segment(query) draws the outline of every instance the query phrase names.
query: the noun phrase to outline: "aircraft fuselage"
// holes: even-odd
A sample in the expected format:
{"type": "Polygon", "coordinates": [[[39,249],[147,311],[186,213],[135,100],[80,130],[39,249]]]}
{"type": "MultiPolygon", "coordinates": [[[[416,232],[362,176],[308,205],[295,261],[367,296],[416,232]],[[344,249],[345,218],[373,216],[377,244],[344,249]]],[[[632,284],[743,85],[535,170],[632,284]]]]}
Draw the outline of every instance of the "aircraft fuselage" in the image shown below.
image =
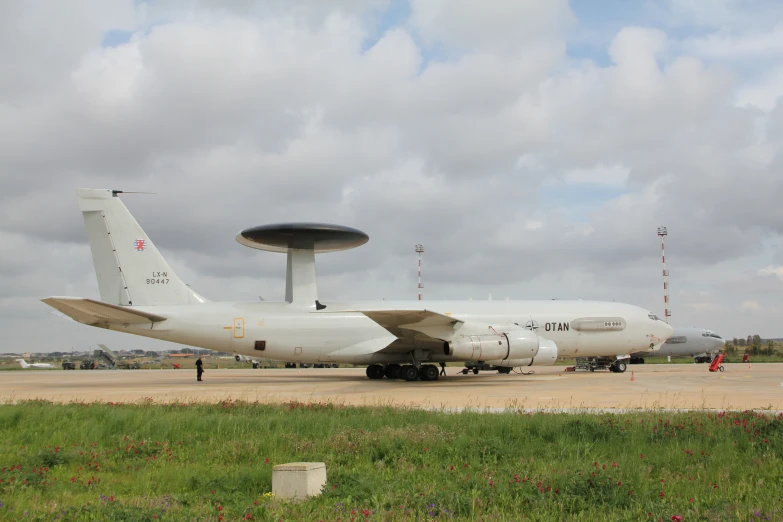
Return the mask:
{"type": "MultiPolygon", "coordinates": [[[[461,359],[446,355],[441,349],[441,344],[414,332],[399,338],[360,312],[340,310],[386,310],[411,309],[411,302],[380,301],[355,303],[325,303],[326,309],[317,310],[285,303],[253,302],[206,303],[196,306],[182,305],[133,308],[166,316],[167,320],[147,325],[109,325],[110,329],[198,347],[244,355],[254,358],[313,363],[328,362],[359,364],[410,362],[410,352],[415,350],[428,361],[456,361],[461,359]]],[[[670,334],[671,328],[662,321],[650,318],[648,311],[631,305],[607,302],[551,300],[547,301],[417,301],[417,307],[453,317],[467,323],[526,328],[556,343],[560,357],[610,356],[657,349],[670,334]],[[584,328],[585,321],[607,326],[602,329],[584,328]]]]}

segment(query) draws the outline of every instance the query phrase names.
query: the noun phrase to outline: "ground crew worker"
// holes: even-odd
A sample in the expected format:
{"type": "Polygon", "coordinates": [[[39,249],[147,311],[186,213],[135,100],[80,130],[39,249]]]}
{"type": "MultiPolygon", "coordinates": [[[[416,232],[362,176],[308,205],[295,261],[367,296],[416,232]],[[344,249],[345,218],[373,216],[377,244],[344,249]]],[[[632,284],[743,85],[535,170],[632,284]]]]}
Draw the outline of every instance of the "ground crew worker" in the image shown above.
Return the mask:
{"type": "Polygon", "coordinates": [[[203,368],[203,363],[201,357],[199,357],[196,362],[197,380],[198,381],[202,381],[202,375],[204,371],[203,368]]]}
{"type": "Polygon", "coordinates": [[[745,353],[743,356],[742,363],[748,363],[749,357],[748,353],[745,353]]]}
{"type": "Polygon", "coordinates": [[[441,369],[439,375],[442,376],[446,376],[445,367],[446,369],[446,363],[444,362],[440,362],[441,369]]]}

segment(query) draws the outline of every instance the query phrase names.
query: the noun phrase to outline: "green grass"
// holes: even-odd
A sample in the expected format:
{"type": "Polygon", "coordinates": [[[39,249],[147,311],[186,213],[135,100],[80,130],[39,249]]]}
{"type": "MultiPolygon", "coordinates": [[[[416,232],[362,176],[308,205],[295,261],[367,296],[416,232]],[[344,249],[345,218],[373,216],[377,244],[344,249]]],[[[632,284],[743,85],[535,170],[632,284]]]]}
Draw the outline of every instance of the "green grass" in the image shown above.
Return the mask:
{"type": "Polygon", "coordinates": [[[751,413],[664,413],[652,411],[623,415],[484,413],[451,413],[381,407],[363,408],[294,403],[276,406],[230,402],[220,404],[158,405],[151,400],[136,405],[88,404],[55,405],[38,400],[0,407],[0,520],[202,520],[351,520],[666,520],[766,520],[783,520],[783,417],[751,413]],[[288,503],[269,497],[273,465],[295,461],[324,461],[329,481],[322,496],[299,503],[288,503]]]}

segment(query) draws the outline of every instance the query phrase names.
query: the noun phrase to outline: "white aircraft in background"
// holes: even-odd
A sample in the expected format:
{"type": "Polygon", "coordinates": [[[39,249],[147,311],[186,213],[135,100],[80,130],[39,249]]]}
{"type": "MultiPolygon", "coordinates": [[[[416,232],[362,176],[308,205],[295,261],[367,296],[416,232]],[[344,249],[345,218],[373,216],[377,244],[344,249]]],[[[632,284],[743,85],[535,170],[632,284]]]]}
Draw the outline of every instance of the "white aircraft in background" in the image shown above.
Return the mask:
{"type": "MultiPolygon", "coordinates": [[[[317,293],[315,254],[344,250],[362,245],[370,238],[354,228],[323,224],[299,223],[260,226],[242,230],[235,239],[252,248],[287,254],[286,302],[209,302],[180,280],[118,197],[119,191],[79,188],[77,195],[86,226],[102,301],[76,297],[48,297],[42,301],[79,322],[97,327],[256,358],[302,363],[342,363],[366,365],[369,379],[437,380],[439,371],[434,362],[478,362],[506,368],[553,363],[558,357],[602,355],[657,350],[672,333],[672,328],[649,311],[631,305],[611,302],[571,301],[500,301],[320,302],[317,293]]],[[[617,361],[612,370],[625,371],[626,361],[617,361]]]]}
{"type": "Polygon", "coordinates": [[[661,357],[665,356],[678,357],[693,357],[696,363],[709,362],[715,357],[725,345],[725,340],[712,331],[698,328],[675,328],[671,337],[655,352],[631,353],[631,364],[644,363],[644,359],[651,357],[661,357]]]}
{"type": "Polygon", "coordinates": [[[18,359],[15,361],[19,362],[21,367],[25,369],[53,369],[57,368],[53,365],[48,363],[33,363],[29,364],[23,359],[18,359]]]}

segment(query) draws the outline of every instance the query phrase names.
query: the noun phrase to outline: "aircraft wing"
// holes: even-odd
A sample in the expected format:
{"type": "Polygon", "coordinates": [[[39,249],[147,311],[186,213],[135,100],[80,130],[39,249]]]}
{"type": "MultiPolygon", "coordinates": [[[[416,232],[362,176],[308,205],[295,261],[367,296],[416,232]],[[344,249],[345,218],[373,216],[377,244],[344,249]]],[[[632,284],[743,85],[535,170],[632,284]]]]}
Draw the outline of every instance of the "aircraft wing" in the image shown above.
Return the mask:
{"type": "Polygon", "coordinates": [[[441,313],[421,309],[417,310],[350,310],[348,311],[361,313],[381,326],[397,337],[405,337],[406,333],[402,330],[408,330],[421,333],[434,339],[447,340],[453,336],[455,329],[462,325],[463,321],[441,313]]]}
{"type": "Polygon", "coordinates": [[[75,320],[82,323],[91,325],[114,324],[150,324],[161,321],[166,320],[166,317],[136,310],[131,308],[113,305],[86,298],[64,297],[49,297],[42,300],[43,302],[75,320]]]}

